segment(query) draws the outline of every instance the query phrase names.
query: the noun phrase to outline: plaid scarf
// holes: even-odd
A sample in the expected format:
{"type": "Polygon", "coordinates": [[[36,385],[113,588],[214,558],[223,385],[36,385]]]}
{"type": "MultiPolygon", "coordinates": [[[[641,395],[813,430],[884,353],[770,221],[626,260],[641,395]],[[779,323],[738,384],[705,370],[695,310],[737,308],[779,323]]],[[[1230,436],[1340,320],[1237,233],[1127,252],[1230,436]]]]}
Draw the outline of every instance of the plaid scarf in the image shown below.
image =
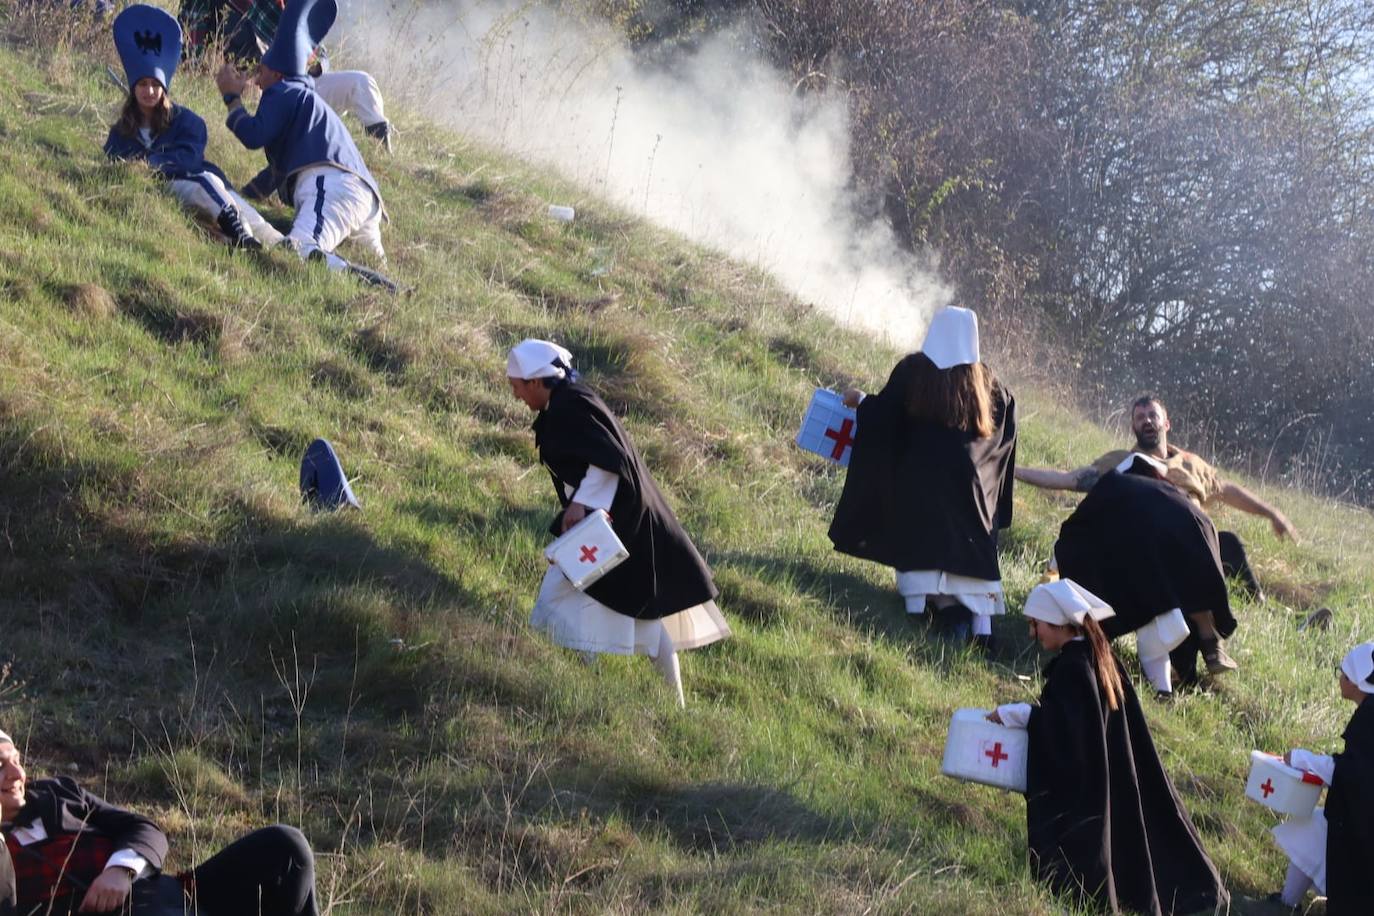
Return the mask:
{"type": "Polygon", "coordinates": [[[116,851],[113,840],[91,831],[62,835],[29,845],[22,845],[11,835],[6,835],[5,841],[14,866],[18,902],[22,914],[37,908],[46,913],[49,902],[57,902],[51,911],[56,914],[74,910],[79,905],[91,883],[103,872],[110,857],[116,851]]]}
{"type": "Polygon", "coordinates": [[[208,42],[217,37],[228,38],[235,35],[246,23],[261,42],[270,45],[275,35],[284,6],[284,0],[183,0],[178,17],[185,33],[184,56],[194,58],[202,55],[208,42]]]}

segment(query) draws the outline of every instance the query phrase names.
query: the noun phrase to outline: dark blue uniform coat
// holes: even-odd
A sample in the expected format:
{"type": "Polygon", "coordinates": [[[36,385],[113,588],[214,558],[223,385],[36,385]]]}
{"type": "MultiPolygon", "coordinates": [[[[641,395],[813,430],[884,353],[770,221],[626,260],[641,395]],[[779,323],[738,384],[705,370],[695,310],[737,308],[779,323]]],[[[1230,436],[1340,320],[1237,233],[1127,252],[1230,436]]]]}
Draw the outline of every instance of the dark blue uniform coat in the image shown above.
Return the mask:
{"type": "Polygon", "coordinates": [[[263,198],[276,191],[284,202],[292,204],[296,175],[313,166],[332,166],[357,175],[381,201],[380,190],[351,136],[337,115],[314,90],[314,79],[308,76],[284,78],[263,92],[255,114],[251,115],[240,105],[231,109],[225,123],[246,148],[264,150],[268,166],[245,186],[244,193],[251,198],[263,198]]]}

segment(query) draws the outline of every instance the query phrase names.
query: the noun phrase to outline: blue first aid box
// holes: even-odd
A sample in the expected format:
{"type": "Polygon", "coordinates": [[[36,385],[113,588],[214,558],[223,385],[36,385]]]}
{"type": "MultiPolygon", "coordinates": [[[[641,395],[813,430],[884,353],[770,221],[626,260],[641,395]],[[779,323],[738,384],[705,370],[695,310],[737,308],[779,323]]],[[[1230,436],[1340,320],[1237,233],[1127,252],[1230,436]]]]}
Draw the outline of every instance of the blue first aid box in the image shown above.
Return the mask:
{"type": "Polygon", "coordinates": [[[819,455],[846,467],[849,463],[853,443],[857,434],[857,419],[855,410],[844,406],[840,394],[826,389],[817,389],[803,419],[796,441],[801,448],[819,455]]]}

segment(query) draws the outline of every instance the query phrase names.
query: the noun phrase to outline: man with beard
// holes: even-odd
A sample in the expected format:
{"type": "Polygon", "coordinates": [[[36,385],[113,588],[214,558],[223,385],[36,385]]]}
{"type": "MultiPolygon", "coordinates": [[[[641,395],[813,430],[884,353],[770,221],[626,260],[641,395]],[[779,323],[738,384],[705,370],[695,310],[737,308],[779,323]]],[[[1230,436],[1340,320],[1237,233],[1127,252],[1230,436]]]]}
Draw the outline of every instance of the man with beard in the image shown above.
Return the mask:
{"type": "MultiPolygon", "coordinates": [[[[1071,471],[1017,467],[1015,475],[1018,480],[1040,488],[1088,492],[1107,473],[1127,459],[1133,451],[1164,462],[1166,479],[1197,505],[1204,508],[1219,503],[1269,519],[1276,536],[1297,539],[1297,533],[1290,521],[1278,510],[1241,485],[1225,479],[1207,462],[1196,454],[1170,445],[1167,437],[1171,426],[1165,406],[1157,396],[1147,393],[1132,404],[1132,431],[1136,439],[1134,449],[1109,452],[1088,465],[1071,471]]],[[[1239,578],[1248,592],[1258,600],[1263,600],[1263,593],[1250,567],[1243,544],[1234,532],[1218,531],[1221,560],[1227,575],[1239,578]]],[[[1196,633],[1174,651],[1171,662],[1186,682],[1194,678],[1199,642],[1196,633]]],[[[1207,651],[1204,656],[1210,673],[1216,674],[1235,669],[1235,663],[1218,644],[1216,652],[1207,651]]]]}
{"type": "MultiPolygon", "coordinates": [[[[1161,695],[1173,692],[1169,654],[1195,634],[1209,663],[1218,660],[1234,668],[1221,643],[1235,631],[1236,622],[1230,611],[1226,577],[1221,563],[1215,526],[1203,510],[1166,479],[1164,462],[1137,453],[1103,476],[1061,525],[1053,556],[1059,574],[1101,596],[1116,612],[1102,627],[1109,639],[1134,632],[1142,671],[1161,695]]],[[[1230,670],[1214,664],[1212,671],[1230,670]]]]}

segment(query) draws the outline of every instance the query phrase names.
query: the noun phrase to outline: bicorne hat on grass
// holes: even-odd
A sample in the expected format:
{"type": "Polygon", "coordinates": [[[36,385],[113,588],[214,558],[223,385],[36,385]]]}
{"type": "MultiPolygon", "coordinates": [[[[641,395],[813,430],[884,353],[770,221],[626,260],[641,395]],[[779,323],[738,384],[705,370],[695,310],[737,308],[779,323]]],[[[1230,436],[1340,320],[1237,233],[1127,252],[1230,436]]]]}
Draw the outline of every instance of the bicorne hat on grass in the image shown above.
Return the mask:
{"type": "Polygon", "coordinates": [[[303,457],[300,472],[300,488],[303,500],[316,511],[330,511],[349,506],[361,508],[360,504],[353,492],[336,454],[330,443],[324,439],[316,439],[307,449],[303,457]]]}

